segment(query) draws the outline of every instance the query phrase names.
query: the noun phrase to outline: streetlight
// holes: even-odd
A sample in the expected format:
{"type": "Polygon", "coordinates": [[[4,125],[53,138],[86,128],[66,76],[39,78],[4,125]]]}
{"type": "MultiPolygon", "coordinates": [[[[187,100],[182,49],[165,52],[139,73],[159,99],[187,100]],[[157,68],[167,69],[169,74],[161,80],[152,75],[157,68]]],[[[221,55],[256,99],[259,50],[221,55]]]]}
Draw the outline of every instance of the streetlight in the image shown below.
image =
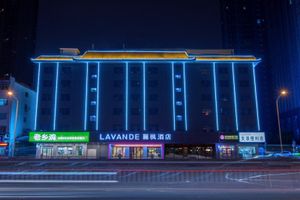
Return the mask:
{"type": "Polygon", "coordinates": [[[278,97],[276,99],[276,103],[277,119],[278,123],[279,135],[280,142],[281,154],[283,151],[282,141],[281,130],[280,120],[279,105],[279,99],[282,97],[284,97],[288,95],[288,91],[284,89],[283,89],[281,90],[280,91],[278,97]]]}
{"type": "Polygon", "coordinates": [[[8,91],[7,94],[10,98],[11,97],[16,100],[16,108],[14,124],[14,129],[13,134],[11,137],[10,135],[9,151],[9,155],[10,157],[14,157],[15,142],[16,134],[17,123],[18,115],[19,102],[18,98],[14,95],[13,91],[8,91]]]}

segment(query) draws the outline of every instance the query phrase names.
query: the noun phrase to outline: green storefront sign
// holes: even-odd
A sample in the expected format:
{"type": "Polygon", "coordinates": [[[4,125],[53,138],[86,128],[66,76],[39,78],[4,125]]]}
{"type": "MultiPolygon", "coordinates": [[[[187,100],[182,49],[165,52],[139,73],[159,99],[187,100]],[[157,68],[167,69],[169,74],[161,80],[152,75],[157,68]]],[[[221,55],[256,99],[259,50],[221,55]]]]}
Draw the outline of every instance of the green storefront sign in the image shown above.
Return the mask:
{"type": "Polygon", "coordinates": [[[89,132],[30,132],[29,135],[29,142],[39,142],[44,143],[42,142],[49,143],[85,143],[89,142],[89,132]]]}

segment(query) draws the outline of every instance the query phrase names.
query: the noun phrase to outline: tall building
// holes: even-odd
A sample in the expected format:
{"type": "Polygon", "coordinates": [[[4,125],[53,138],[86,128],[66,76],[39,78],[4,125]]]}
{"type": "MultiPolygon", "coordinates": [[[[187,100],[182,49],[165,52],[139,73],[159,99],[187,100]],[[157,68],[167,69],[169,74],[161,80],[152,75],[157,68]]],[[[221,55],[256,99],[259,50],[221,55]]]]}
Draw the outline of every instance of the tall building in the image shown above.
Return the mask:
{"type": "Polygon", "coordinates": [[[28,142],[28,133],[33,130],[35,106],[35,100],[36,94],[33,90],[26,86],[15,81],[15,78],[7,76],[0,79],[0,156],[7,156],[8,154],[12,155],[14,150],[16,155],[25,155],[29,153],[28,148],[30,145],[28,142]],[[12,96],[7,95],[9,91],[12,92],[12,96]]]}
{"type": "Polygon", "coordinates": [[[272,75],[273,79],[272,86],[275,88],[272,90],[276,91],[274,99],[279,95],[279,90],[283,88],[287,89],[289,92],[288,96],[280,99],[279,106],[284,143],[291,145],[293,140],[300,144],[300,94],[299,90],[300,74],[300,59],[299,55],[300,51],[300,2],[292,0],[273,0],[272,3],[268,5],[269,30],[270,52],[272,68],[272,75]]]}
{"type": "Polygon", "coordinates": [[[37,69],[37,86],[36,111],[34,127],[35,132],[30,132],[30,141],[36,143],[38,158],[66,157],[73,158],[144,159],[160,159],[172,157],[192,156],[212,158],[212,157],[223,158],[250,157],[258,153],[260,145],[264,144],[264,134],[261,130],[257,96],[256,73],[260,59],[253,56],[239,56],[233,55],[231,50],[220,50],[136,51],[125,50],[115,51],[87,51],[80,56],[78,49],[61,49],[61,55],[42,55],[32,59],[37,69]]]}
{"type": "Polygon", "coordinates": [[[33,66],[29,59],[31,57],[34,55],[36,26],[38,10],[38,0],[32,0],[28,1],[20,0],[1,0],[0,3],[0,64],[0,74],[9,74],[13,75],[16,79],[27,84],[32,84],[33,76],[33,66]],[[22,66],[22,70],[20,70],[20,66],[22,66]]]}
{"type": "Polygon", "coordinates": [[[263,130],[265,130],[268,135],[268,143],[273,143],[275,138],[277,137],[276,116],[275,110],[275,101],[274,97],[276,92],[272,85],[272,75],[271,71],[272,67],[271,62],[272,58],[269,53],[268,33],[269,25],[267,14],[268,9],[272,6],[273,1],[261,0],[220,0],[223,42],[223,48],[227,48],[234,49],[237,55],[252,54],[262,59],[260,66],[257,70],[257,81],[259,86],[258,93],[259,105],[261,113],[261,122],[263,130]]]}

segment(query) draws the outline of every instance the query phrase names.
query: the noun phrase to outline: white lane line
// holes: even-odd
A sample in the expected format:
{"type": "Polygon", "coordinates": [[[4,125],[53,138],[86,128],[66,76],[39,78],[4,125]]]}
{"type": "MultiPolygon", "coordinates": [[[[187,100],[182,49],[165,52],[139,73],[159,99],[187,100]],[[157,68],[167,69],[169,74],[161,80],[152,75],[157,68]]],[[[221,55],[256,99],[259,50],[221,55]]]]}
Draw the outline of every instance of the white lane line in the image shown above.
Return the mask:
{"type": "Polygon", "coordinates": [[[114,180],[0,180],[1,183],[117,183],[120,181],[114,180]]]}
{"type": "Polygon", "coordinates": [[[42,171],[34,172],[22,171],[20,172],[0,172],[0,175],[115,175],[118,173],[116,172],[52,172],[42,171]]]}
{"type": "Polygon", "coordinates": [[[251,176],[244,178],[241,180],[246,180],[258,178],[262,177],[271,176],[280,176],[289,175],[300,174],[300,172],[291,172],[289,173],[284,173],[270,174],[259,175],[251,176]]]}

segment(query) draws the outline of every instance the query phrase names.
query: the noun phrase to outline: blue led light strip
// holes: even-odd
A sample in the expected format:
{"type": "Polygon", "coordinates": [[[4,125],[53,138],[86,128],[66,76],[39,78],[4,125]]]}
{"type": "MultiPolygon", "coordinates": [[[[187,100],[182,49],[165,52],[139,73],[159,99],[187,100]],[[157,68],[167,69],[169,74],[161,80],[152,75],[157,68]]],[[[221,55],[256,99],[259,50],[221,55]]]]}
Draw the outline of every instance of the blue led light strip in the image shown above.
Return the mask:
{"type": "Polygon", "coordinates": [[[128,87],[129,78],[128,69],[129,65],[128,67],[128,62],[126,62],[125,71],[126,71],[125,74],[126,78],[125,76],[125,93],[126,97],[125,104],[125,129],[127,132],[128,128],[128,102],[129,104],[128,100],[129,90],[128,92],[129,88],[128,89],[129,85],[128,87]]]}
{"type": "Polygon", "coordinates": [[[96,113],[97,111],[96,116],[96,130],[100,129],[99,128],[99,95],[100,79],[100,62],[98,62],[97,65],[97,100],[96,111],[97,109],[96,113]]]}
{"type": "Polygon", "coordinates": [[[54,109],[53,124],[53,129],[54,131],[56,130],[56,126],[57,110],[57,104],[58,88],[59,72],[59,67],[60,67],[59,63],[57,63],[56,68],[56,73],[55,88],[55,94],[54,105],[54,109]]]}
{"type": "Polygon", "coordinates": [[[37,82],[37,91],[36,98],[35,113],[35,117],[34,126],[34,130],[38,129],[37,128],[37,122],[38,110],[39,98],[40,82],[40,75],[41,63],[38,63],[38,67],[37,82]]]}
{"type": "Polygon", "coordinates": [[[175,117],[176,113],[175,108],[175,93],[174,88],[175,90],[174,74],[174,63],[173,61],[171,65],[172,79],[172,102],[173,118],[173,131],[177,130],[176,129],[176,124],[175,117]]]}
{"type": "Polygon", "coordinates": [[[216,126],[216,130],[219,131],[219,120],[218,105],[217,87],[216,80],[216,64],[214,61],[213,66],[213,78],[214,90],[214,94],[215,110],[215,114],[216,126]]]}
{"type": "Polygon", "coordinates": [[[235,70],[234,63],[232,63],[232,76],[233,86],[234,102],[234,107],[235,117],[236,131],[240,130],[239,129],[238,118],[237,106],[236,91],[235,76],[235,70]]]}
{"type": "Polygon", "coordinates": [[[185,131],[189,130],[188,129],[187,114],[187,98],[186,83],[186,65],[184,61],[183,66],[183,78],[184,94],[184,106],[185,122],[185,131]]]}
{"type": "Polygon", "coordinates": [[[84,130],[87,130],[87,115],[88,99],[88,83],[89,67],[89,63],[86,63],[86,71],[85,86],[85,103],[84,118],[84,130]]]}
{"type": "Polygon", "coordinates": [[[143,64],[143,130],[146,130],[146,65],[144,61],[143,64]]]}
{"type": "Polygon", "coordinates": [[[258,131],[260,131],[260,125],[259,112],[258,103],[257,92],[256,77],[255,66],[257,65],[254,63],[252,63],[252,67],[253,65],[252,70],[253,76],[254,86],[255,102],[256,109],[256,113],[257,127],[258,131]]]}

